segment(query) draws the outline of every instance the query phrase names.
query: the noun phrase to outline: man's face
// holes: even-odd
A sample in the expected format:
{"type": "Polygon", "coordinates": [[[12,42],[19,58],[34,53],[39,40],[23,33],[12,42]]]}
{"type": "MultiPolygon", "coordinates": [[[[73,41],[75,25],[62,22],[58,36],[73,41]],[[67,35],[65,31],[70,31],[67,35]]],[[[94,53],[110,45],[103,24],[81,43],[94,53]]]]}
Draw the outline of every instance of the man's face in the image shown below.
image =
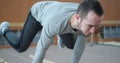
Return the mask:
{"type": "Polygon", "coordinates": [[[103,18],[103,15],[101,16],[96,15],[93,11],[90,11],[86,17],[82,20],[80,22],[79,27],[82,32],[85,36],[89,36],[90,34],[94,33],[97,27],[101,22],[103,18]]]}

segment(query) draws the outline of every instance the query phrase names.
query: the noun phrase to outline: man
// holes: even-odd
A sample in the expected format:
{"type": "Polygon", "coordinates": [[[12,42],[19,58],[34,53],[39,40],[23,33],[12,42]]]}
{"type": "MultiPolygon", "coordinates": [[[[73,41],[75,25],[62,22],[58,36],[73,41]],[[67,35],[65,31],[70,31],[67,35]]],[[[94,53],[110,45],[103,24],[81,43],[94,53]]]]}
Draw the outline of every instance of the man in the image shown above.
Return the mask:
{"type": "Polygon", "coordinates": [[[104,14],[103,10],[100,4],[97,0],[82,0],[80,4],[76,3],[61,2],[53,1],[45,1],[39,2],[33,5],[31,9],[23,29],[20,37],[17,37],[15,34],[10,31],[9,27],[9,23],[7,22],[5,22],[1,23],[0,28],[1,33],[8,42],[13,48],[19,52],[23,52],[28,49],[28,48],[32,41],[35,35],[38,31],[41,31],[40,39],[38,41],[37,47],[36,49],[35,56],[33,60],[33,63],[42,63],[43,60],[46,52],[50,45],[53,41],[53,39],[57,34],[58,38],[58,42],[59,44],[62,48],[66,46],[67,48],[72,49],[73,49],[73,55],[71,63],[79,63],[80,58],[84,50],[86,37],[95,32],[95,30],[97,27],[101,22],[103,18],[103,14],[104,14]],[[77,31],[77,35],[76,33],[77,31]]]}

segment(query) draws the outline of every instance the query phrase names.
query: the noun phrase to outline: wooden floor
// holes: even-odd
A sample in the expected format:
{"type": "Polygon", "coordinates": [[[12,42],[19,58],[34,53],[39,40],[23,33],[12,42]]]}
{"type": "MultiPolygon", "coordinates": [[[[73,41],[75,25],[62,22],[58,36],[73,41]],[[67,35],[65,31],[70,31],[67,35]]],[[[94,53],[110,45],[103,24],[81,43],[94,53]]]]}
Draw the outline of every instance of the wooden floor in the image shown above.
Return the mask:
{"type": "MultiPolygon", "coordinates": [[[[81,59],[80,63],[119,63],[120,61],[120,47],[111,46],[101,45],[93,45],[91,48],[90,44],[87,43],[86,47],[81,59]]],[[[17,52],[13,49],[12,48],[0,49],[0,62],[1,60],[2,59],[3,59],[7,62],[5,63],[32,63],[32,60],[31,55],[34,56],[35,48],[37,47],[30,47],[27,51],[23,53],[19,53],[17,52]]],[[[59,49],[57,45],[51,45],[51,46],[48,50],[46,54],[45,61],[49,61],[55,63],[70,63],[71,58],[72,54],[72,50],[66,49],[68,48],[60,49],[59,49]]],[[[50,62],[45,62],[48,63],[50,62]]],[[[2,63],[1,61],[0,63],[2,63]]]]}

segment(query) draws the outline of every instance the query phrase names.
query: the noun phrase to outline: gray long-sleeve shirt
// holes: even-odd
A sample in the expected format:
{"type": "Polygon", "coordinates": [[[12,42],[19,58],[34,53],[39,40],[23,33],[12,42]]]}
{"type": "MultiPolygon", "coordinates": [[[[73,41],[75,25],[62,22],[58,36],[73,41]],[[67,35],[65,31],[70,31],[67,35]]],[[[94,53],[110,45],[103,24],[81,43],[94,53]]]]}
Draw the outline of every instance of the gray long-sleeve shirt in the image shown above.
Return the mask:
{"type": "MultiPolygon", "coordinates": [[[[53,41],[54,36],[61,34],[70,33],[74,33],[74,32],[71,26],[70,27],[70,23],[69,20],[71,16],[75,13],[76,13],[77,9],[79,4],[77,3],[64,2],[50,1],[41,1],[43,2],[39,2],[33,5],[31,9],[31,12],[34,18],[39,22],[40,22],[43,27],[40,38],[38,42],[37,48],[36,51],[35,57],[33,61],[33,63],[42,63],[45,53],[48,48],[53,41]]],[[[73,63],[76,61],[79,61],[79,59],[77,60],[74,58],[79,58],[78,55],[74,55],[73,63]]],[[[77,42],[79,42],[78,40],[77,42]]]]}
{"type": "Polygon", "coordinates": [[[52,35],[60,34],[63,33],[61,34],[66,33],[73,33],[73,31],[71,27],[70,25],[69,27],[69,21],[68,23],[70,16],[71,18],[71,15],[75,13],[77,9],[78,5],[77,3],[67,3],[63,2],[51,1],[42,1],[44,2],[39,2],[34,5],[33,6],[31,9],[31,10],[33,17],[35,17],[37,20],[38,21],[41,23],[46,30],[46,32],[48,32],[52,35]]]}

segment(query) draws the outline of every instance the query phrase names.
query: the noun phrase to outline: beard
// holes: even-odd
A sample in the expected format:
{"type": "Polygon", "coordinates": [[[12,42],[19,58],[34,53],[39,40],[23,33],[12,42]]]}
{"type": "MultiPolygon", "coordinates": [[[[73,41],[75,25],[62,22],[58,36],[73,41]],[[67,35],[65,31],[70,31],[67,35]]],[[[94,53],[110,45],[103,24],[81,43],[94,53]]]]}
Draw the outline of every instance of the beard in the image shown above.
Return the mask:
{"type": "Polygon", "coordinates": [[[85,37],[89,37],[90,35],[91,34],[86,35],[81,31],[79,30],[78,32],[85,37]]]}

